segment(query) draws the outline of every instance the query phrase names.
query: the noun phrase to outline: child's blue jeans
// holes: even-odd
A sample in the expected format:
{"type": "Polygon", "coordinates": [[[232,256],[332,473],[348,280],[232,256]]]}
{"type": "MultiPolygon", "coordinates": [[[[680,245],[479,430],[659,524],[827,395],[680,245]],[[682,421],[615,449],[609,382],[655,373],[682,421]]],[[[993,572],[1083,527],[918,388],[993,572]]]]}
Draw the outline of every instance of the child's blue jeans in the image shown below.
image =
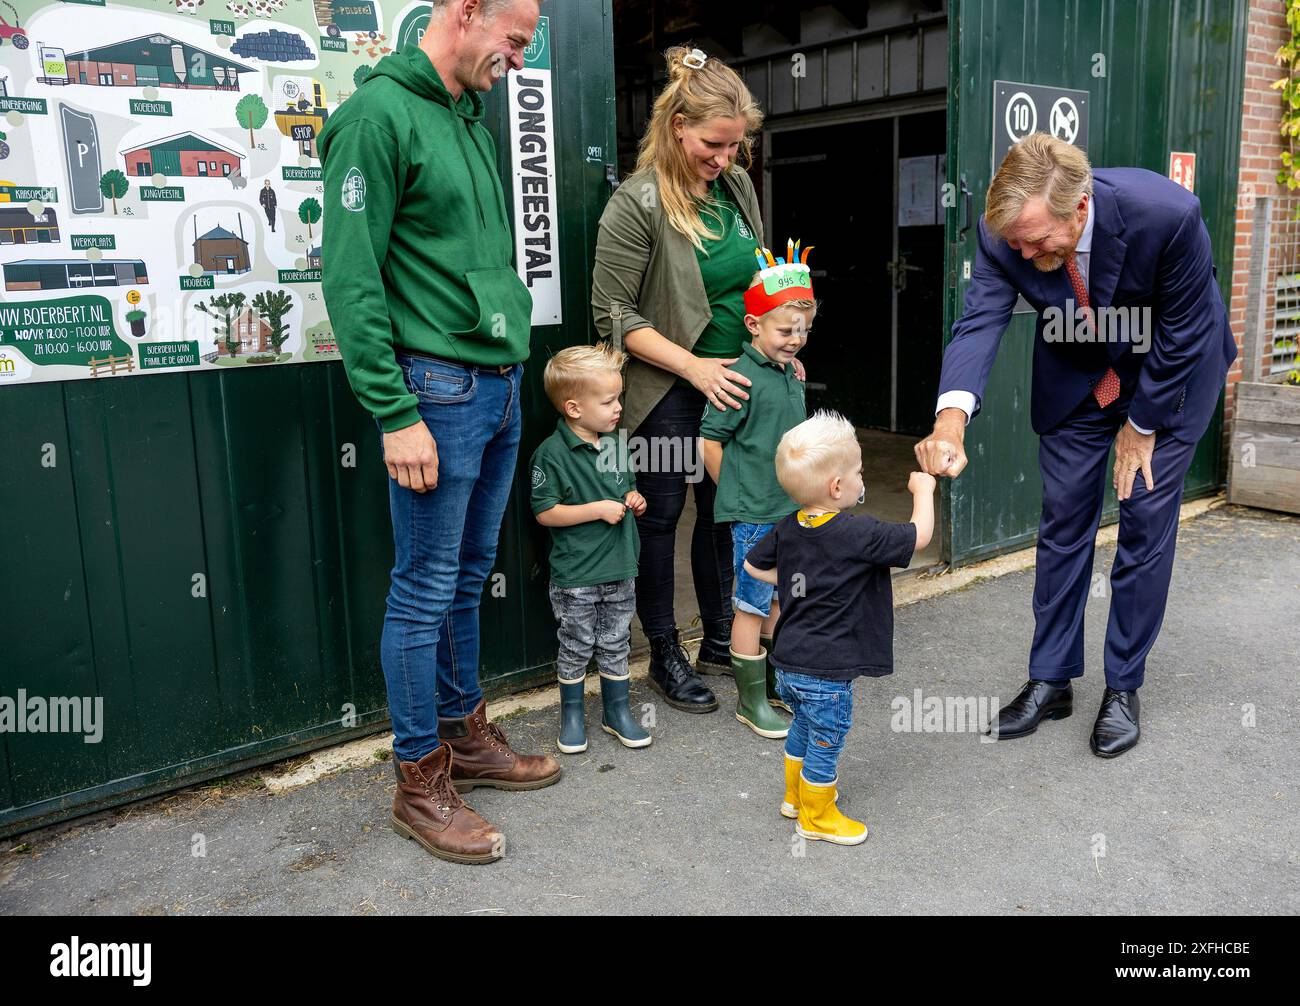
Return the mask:
{"type": "Polygon", "coordinates": [[[736,609],[765,618],[770,614],[774,588],[770,583],[758,580],[745,571],[744,562],[748,553],[775,525],[733,522],[731,526],[733,543],[734,587],[733,601],[736,609]]]}
{"type": "Polygon", "coordinates": [[[786,672],[776,668],[777,694],[793,709],[794,716],[786,740],[785,751],[789,756],[803,760],[802,774],[810,782],[826,786],[836,780],[838,760],[852,721],[852,681],[837,681],[796,673],[786,672]]]}

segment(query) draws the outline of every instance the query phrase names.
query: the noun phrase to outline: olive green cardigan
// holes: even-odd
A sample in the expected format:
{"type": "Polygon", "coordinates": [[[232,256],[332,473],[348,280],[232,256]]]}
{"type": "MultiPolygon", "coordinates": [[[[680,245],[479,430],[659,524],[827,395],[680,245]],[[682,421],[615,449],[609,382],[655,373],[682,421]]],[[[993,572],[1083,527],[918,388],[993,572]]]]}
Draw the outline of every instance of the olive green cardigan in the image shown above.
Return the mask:
{"type": "MultiPolygon", "coordinates": [[[[669,225],[658,195],[657,176],[652,168],[629,176],[613,194],[600,219],[593,272],[592,303],[595,324],[601,339],[610,339],[615,348],[622,349],[625,333],[650,326],[674,343],[690,351],[712,317],[694,246],[687,238],[669,225]]],[[[634,432],[677,380],[676,374],[632,357],[626,369],[622,427],[634,432]]],[[[753,184],[743,169],[734,165],[721,176],[761,246],[763,242],[761,214],[753,184]]]]}

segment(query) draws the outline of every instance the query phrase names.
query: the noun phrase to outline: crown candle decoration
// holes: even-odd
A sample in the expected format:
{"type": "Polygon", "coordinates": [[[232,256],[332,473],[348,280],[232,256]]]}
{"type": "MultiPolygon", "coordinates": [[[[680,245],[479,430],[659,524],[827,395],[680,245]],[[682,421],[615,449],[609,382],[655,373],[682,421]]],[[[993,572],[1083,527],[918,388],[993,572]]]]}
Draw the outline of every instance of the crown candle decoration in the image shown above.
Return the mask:
{"type": "Polygon", "coordinates": [[[759,283],[749,288],[744,295],[746,312],[751,315],[760,316],[791,300],[814,299],[811,278],[811,269],[807,264],[808,256],[814,246],[801,249],[801,241],[790,239],[787,243],[787,256],[783,258],[774,257],[767,247],[754,249],[759,268],[759,283]]]}

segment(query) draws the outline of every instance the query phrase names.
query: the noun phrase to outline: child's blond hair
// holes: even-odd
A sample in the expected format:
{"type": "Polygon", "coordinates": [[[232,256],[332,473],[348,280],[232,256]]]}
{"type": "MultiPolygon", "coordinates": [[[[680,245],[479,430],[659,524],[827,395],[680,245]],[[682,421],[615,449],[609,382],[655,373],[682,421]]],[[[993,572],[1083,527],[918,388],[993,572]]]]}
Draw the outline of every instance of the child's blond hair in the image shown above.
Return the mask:
{"type": "MultiPolygon", "coordinates": [[[[791,307],[804,310],[815,310],[819,307],[816,299],[810,299],[804,298],[791,300],[778,305],[778,307],[791,307]]],[[[761,272],[755,272],[751,279],[750,288],[757,286],[762,282],[761,276],[761,272]]],[[[770,311],[755,317],[764,317],[770,311]]]]}
{"type": "Polygon", "coordinates": [[[605,343],[594,345],[570,346],[558,352],[547,362],[543,376],[544,391],[556,409],[563,414],[565,402],[574,399],[588,389],[598,376],[620,375],[627,361],[627,355],[605,343]]]}
{"type": "Polygon", "coordinates": [[[813,416],[786,432],[777,446],[775,462],[778,480],[785,492],[798,504],[805,505],[826,493],[826,485],[834,476],[846,474],[860,459],[860,451],[855,428],[851,422],[839,413],[827,410],[818,410],[813,416]]]}

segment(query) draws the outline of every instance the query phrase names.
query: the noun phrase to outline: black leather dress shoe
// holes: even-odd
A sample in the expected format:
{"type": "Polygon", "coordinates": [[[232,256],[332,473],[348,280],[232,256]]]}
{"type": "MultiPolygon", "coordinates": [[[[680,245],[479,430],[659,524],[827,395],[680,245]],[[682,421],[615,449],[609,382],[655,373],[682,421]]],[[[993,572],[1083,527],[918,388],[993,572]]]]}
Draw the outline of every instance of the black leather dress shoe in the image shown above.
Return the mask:
{"type": "Polygon", "coordinates": [[[1030,679],[1013,701],[999,711],[996,739],[1013,739],[1034,733],[1042,719],[1064,719],[1072,714],[1072,686],[1068,680],[1063,684],[1030,679]]]}
{"type": "Polygon", "coordinates": [[[670,634],[650,638],[651,658],[649,669],[649,676],[652,686],[664,696],[669,705],[690,713],[709,713],[719,708],[717,698],[694,671],[675,631],[670,634]]]}
{"type": "Polygon", "coordinates": [[[1110,758],[1118,756],[1136,745],[1140,737],[1139,719],[1140,705],[1137,690],[1118,690],[1106,687],[1090,740],[1090,748],[1097,757],[1110,758]]]}
{"type": "Polygon", "coordinates": [[[732,674],[730,653],[731,619],[718,622],[704,622],[704,630],[695,665],[696,672],[701,675],[728,675],[732,674]]]}

